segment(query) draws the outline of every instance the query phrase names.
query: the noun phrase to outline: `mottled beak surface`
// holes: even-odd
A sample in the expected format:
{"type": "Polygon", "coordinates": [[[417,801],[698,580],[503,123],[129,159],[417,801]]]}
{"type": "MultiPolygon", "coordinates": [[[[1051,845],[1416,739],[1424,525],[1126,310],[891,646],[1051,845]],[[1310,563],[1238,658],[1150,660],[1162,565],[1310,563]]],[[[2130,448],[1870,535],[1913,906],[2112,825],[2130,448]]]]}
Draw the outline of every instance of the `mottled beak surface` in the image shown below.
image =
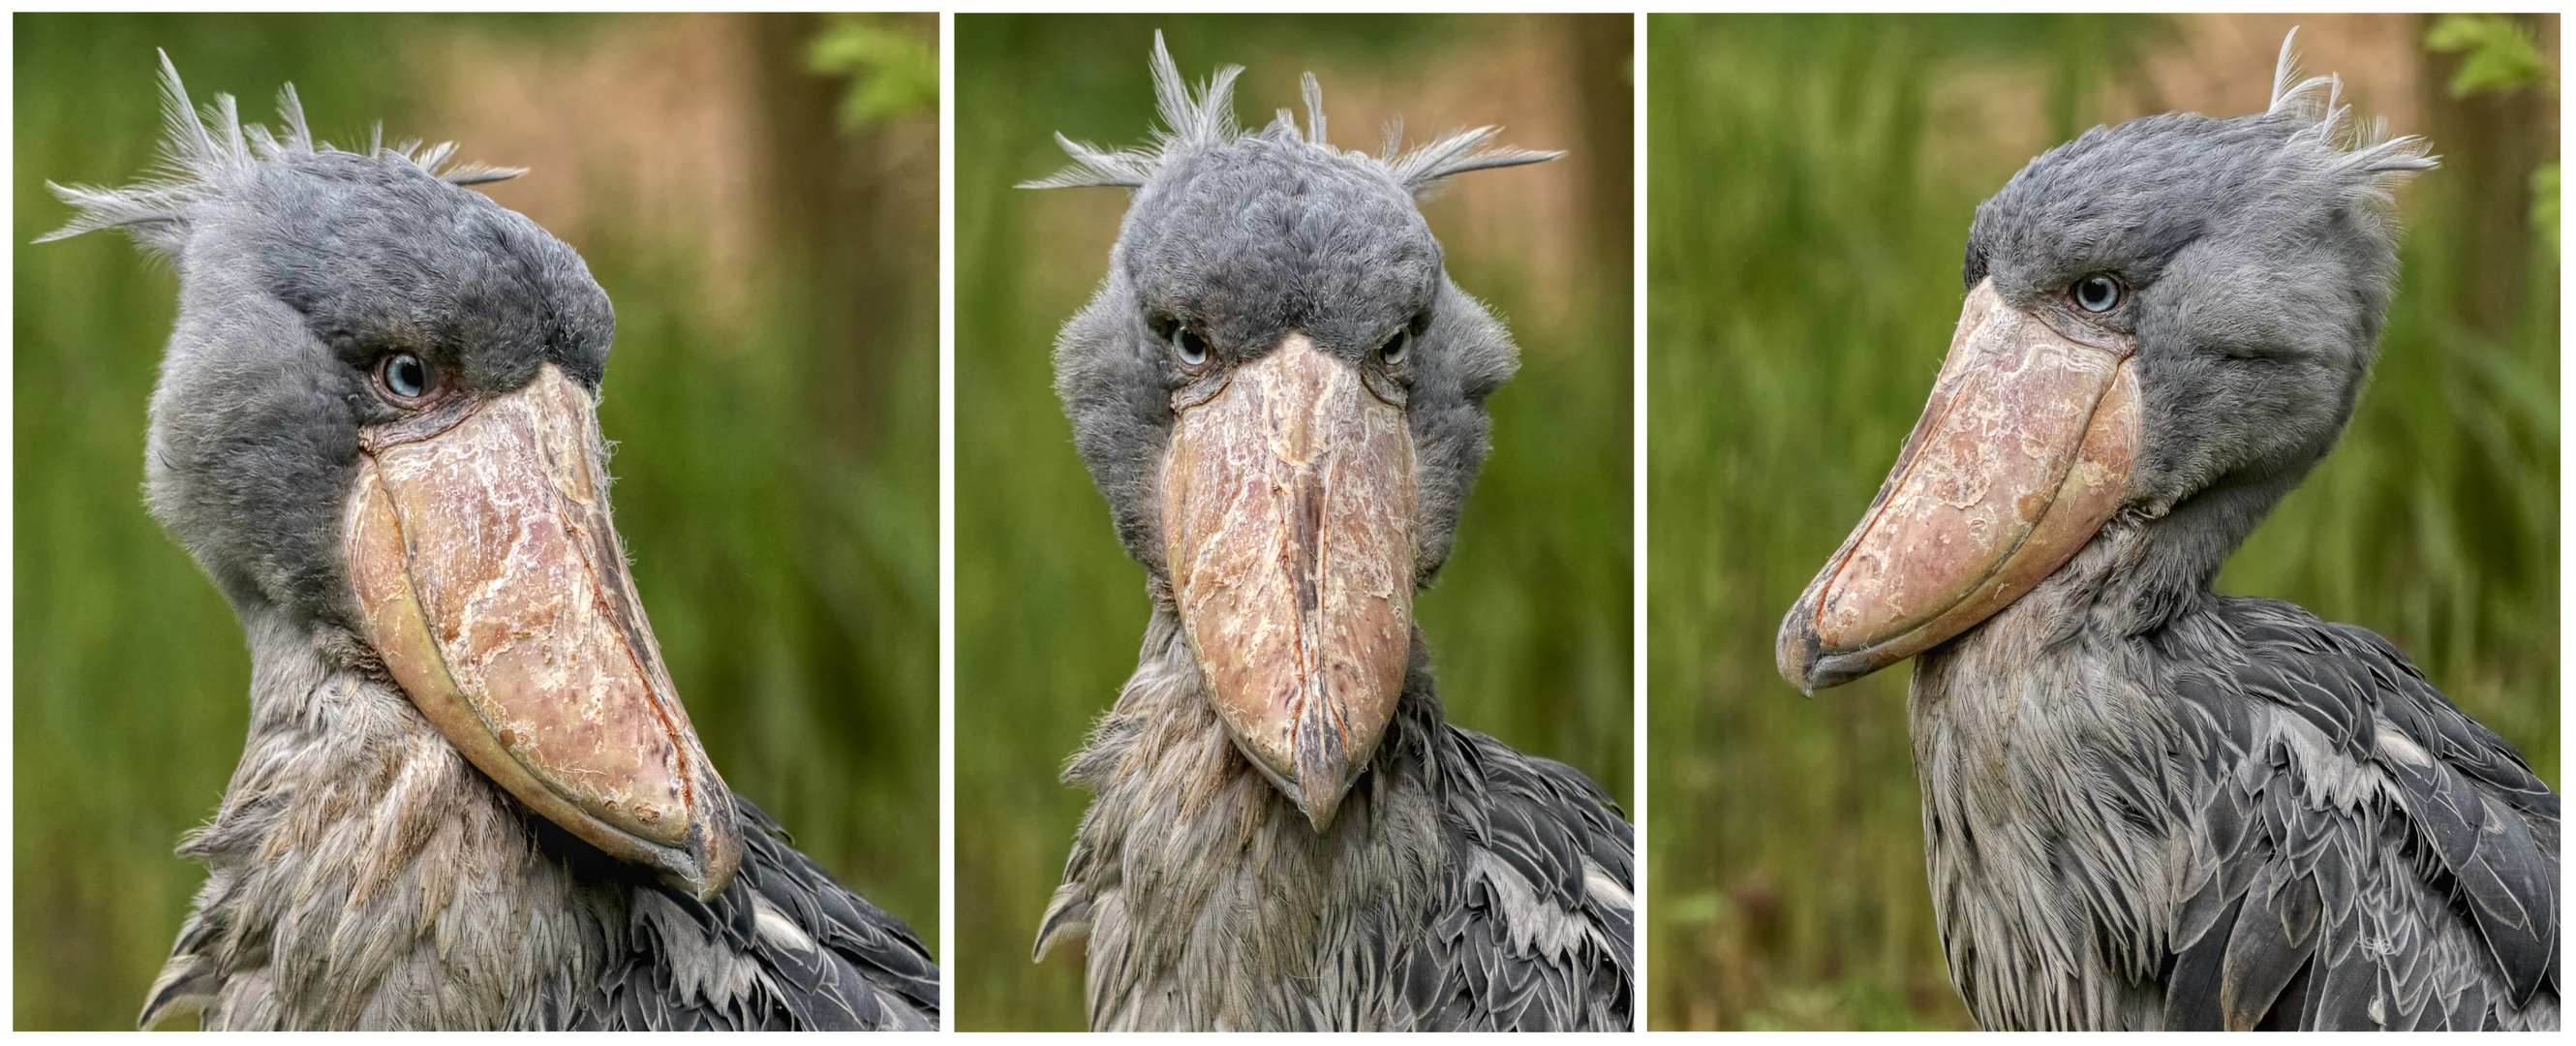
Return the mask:
{"type": "Polygon", "coordinates": [[[2123,498],[2139,442],[2141,408],[2131,341],[2006,305],[1988,281],[1969,293],[1956,334],[1924,412],[1864,519],[1791,608],[1779,635],[1778,668],[1786,679],[1806,692],[1847,682],[1954,638],[2019,599],[2073,555],[2108,520],[2123,498]]]}
{"type": "Polygon", "coordinates": [[[536,812],[616,857],[657,868],[665,882],[705,900],[723,891],[738,865],[741,842],[728,792],[702,750],[665,669],[613,528],[592,395],[549,363],[527,388],[492,399],[460,403],[363,434],[358,484],[347,511],[347,555],[364,625],[390,673],[425,716],[481,770],[536,812]]]}
{"type": "Polygon", "coordinates": [[[1319,832],[1329,828],[1345,794],[1363,771],[1394,712],[1409,660],[1415,566],[1416,465],[1399,392],[1291,333],[1275,351],[1218,379],[1222,387],[1191,386],[1174,397],[1178,418],[1161,476],[1162,517],[1172,589],[1188,639],[1235,745],[1297,805],[1319,832]]]}

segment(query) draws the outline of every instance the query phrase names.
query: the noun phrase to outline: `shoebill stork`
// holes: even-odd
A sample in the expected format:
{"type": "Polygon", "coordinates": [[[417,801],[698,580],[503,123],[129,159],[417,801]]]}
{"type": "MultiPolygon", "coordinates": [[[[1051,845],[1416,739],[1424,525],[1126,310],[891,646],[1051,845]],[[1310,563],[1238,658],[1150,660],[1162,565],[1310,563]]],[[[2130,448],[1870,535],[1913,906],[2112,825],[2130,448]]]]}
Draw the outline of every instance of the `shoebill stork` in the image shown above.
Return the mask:
{"type": "Polygon", "coordinates": [[[216,815],[181,847],[211,872],[141,1015],[145,1027],[197,1012],[206,1028],[932,1028],[938,972],[910,931],[789,847],[776,823],[725,787],[674,693],[611,523],[604,445],[593,415],[614,328],[610,302],[573,250],[527,219],[464,187],[519,172],[447,164],[451,146],[343,151],[313,140],[291,86],[281,94],[282,133],[240,123],[229,95],[199,115],[164,56],[168,141],[160,177],[126,189],[55,187],[80,213],[52,238],[120,228],[178,271],[179,311],[150,411],[146,478],[150,508],[225,594],[247,633],[253,664],[248,745],[216,815]]]}
{"type": "Polygon", "coordinates": [[[1558,154],[1491,148],[1492,127],[1450,135],[1415,150],[1370,156],[1329,147],[1315,78],[1305,78],[1306,131],[1286,112],[1264,130],[1240,134],[1231,117],[1232,66],[1192,94],[1157,36],[1152,64],[1165,130],[1148,149],[1112,153],[1061,139],[1077,164],[1033,187],[1116,185],[1134,190],[1102,290],[1059,334],[1056,387],[1124,545],[1147,568],[1153,608],[1137,670],[1065,775],[1095,791],[1035,950],[1088,934],[1088,1013],[1095,1029],[1627,1029],[1631,1023],[1632,830],[1610,799],[1577,771],[1445,723],[1411,600],[1441,566],[1488,440],[1484,401],[1516,368],[1516,349],[1495,317],[1451,283],[1415,199],[1452,174],[1543,161],[1558,154]]]}
{"type": "Polygon", "coordinates": [[[2245,535],[2336,441],[2363,382],[2398,267],[2387,189],[2435,163],[2420,140],[2358,130],[2333,78],[2299,79],[2285,41],[2269,111],[2233,119],[2168,114],[2092,131],[2036,159],[1976,211],[1965,256],[1966,305],[1929,403],[1867,515],[1791,610],[1780,632],[1779,668],[1810,692],[1916,657],[1909,710],[1935,910],[1955,982],[1973,1015],[1988,1028],[2556,1028],[2559,1003],[2559,801],[2509,745],[2453,707],[2386,639],[2281,602],[2215,595],[2211,581],[2245,535]]]}

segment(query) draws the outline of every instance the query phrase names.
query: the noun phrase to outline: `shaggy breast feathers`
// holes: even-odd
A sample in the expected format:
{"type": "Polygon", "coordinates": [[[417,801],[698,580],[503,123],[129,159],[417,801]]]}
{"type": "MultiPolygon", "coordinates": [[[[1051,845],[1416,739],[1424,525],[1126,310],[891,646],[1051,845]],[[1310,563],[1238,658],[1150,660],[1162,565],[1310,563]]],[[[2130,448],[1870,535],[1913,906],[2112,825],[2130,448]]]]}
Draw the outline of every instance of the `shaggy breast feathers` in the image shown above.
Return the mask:
{"type": "Polygon", "coordinates": [[[1202,695],[1172,617],[1157,610],[1139,669],[1065,776],[1098,794],[1077,835],[1063,881],[1040,927],[1038,950],[1086,935],[1090,1018],[1095,1029],[1508,1030],[1627,1030],[1633,1026],[1633,830],[1613,802],[1579,772],[1445,723],[1420,662],[1396,718],[1342,820],[1321,835],[1233,749],[1202,695]]]}

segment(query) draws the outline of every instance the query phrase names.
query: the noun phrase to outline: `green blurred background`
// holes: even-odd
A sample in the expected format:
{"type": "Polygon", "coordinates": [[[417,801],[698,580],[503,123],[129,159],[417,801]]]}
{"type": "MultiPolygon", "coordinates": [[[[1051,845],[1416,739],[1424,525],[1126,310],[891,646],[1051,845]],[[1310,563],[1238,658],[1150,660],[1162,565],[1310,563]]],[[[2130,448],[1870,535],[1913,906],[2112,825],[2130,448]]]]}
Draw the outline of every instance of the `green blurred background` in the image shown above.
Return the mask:
{"type": "Polygon", "coordinates": [[[1078,1028],[1083,1025],[1081,947],[1064,947],[1036,966],[1028,953],[1089,795],[1055,776],[1133,669],[1149,608],[1142,569],[1123,554],[1051,390],[1050,347],[1057,327],[1097,289],[1127,199],[1111,188],[1031,192],[1010,187],[1065,165],[1050,132],[1117,147],[1145,141],[1154,109],[1145,59],[1159,27],[1187,79],[1198,83],[1224,63],[1248,66],[1237,93],[1238,118],[1257,128],[1279,107],[1297,107],[1299,73],[1317,73],[1338,144],[1375,151],[1382,121],[1401,113],[1414,141],[1450,127],[1504,124],[1506,144],[1569,151],[1553,164],[1464,176],[1425,211],[1455,280],[1507,318],[1522,349],[1523,370],[1492,399],[1495,444],[1440,585],[1417,604],[1451,720],[1582,769],[1625,803],[1631,794],[1631,439],[1632,21],[1613,18],[960,17],[956,18],[957,525],[957,1019],[961,1028],[1078,1028]]]}
{"type": "Polygon", "coordinates": [[[2556,16],[2437,26],[2429,17],[2358,17],[1653,17],[1649,19],[1650,651],[1651,1026],[1659,1029],[1967,1027],[1931,923],[1903,702],[1908,671],[1894,669],[1806,700],[1775,676],[1771,644],[1781,614],[1861,515],[1924,402],[1957,316],[1962,248],[1974,206],[2035,154],[2092,125],[2173,109],[2232,116],[2263,109],[2281,35],[2297,21],[2309,70],[2341,72],[2361,113],[2430,137],[2444,165],[2401,192],[2405,270],[2376,368],[2341,446],[2250,540],[2218,582],[2222,592],[2280,597],[2387,634],[2464,709],[2516,744],[2548,781],[2559,781],[2556,16]]]}
{"type": "Polygon", "coordinates": [[[22,16],[15,16],[14,1019],[18,1028],[130,1028],[204,872],[171,849],[215,808],[244,739],[248,666],[240,631],[214,590],[139,503],[145,406],[174,309],[175,279],[114,234],[31,247],[69,216],[43,181],[124,184],[150,169],[158,136],[154,47],[167,48],[199,102],[234,92],[247,118],[271,123],[278,85],[295,83],[321,136],[350,145],[381,117],[389,139],[459,140],[464,158],[533,168],[527,178],[486,188],[581,250],[619,312],[600,421],[616,452],[618,521],[670,668],[719,771],[793,830],[802,848],[935,943],[938,939],[936,233],[935,19],[782,17],[22,16]]]}

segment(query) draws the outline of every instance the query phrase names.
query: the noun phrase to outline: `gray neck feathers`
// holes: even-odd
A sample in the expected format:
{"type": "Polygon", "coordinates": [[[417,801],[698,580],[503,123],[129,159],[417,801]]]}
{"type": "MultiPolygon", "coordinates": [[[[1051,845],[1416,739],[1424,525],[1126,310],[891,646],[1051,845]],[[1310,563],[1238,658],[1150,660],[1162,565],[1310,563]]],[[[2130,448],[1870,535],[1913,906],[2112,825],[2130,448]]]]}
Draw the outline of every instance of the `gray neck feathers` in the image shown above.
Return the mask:
{"type": "MultiPolygon", "coordinates": [[[[1924,806],[1927,870],[1952,977],[1972,1013],[1987,1027],[2130,1028],[2161,1017],[2162,994],[2153,985],[2171,910],[2137,906],[2181,899],[2168,849],[2180,811],[2146,807],[2117,790],[2103,763],[2126,782],[2167,780],[2166,744],[2178,734],[2163,704],[2146,693],[2146,669],[2127,642],[2127,603],[2120,592],[2145,543],[2133,523],[2118,520],[2037,589],[1965,636],[1919,657],[1909,698],[1912,740],[1924,806]]],[[[2165,794],[2178,799],[2191,788],[2176,786],[2165,794]]]]}
{"type": "Polygon", "coordinates": [[[544,852],[514,804],[474,768],[396,690],[355,670],[275,613],[245,613],[253,659],[252,721],[244,753],[213,822],[189,834],[180,852],[206,862],[210,873],[144,1014],[147,1023],[202,1009],[207,1028],[267,1029],[284,1027],[467,1028],[527,1027],[548,1019],[538,1010],[577,995],[569,980],[593,969],[611,945],[602,927],[624,925],[623,900],[579,885],[564,865],[544,852]]]}
{"type": "Polygon", "coordinates": [[[2555,981],[2518,1004],[2502,990],[2513,969],[2537,978],[2547,952],[2510,948],[2557,874],[2471,870],[2530,867],[2557,844],[2556,803],[2504,745],[2457,713],[2372,636],[2269,601],[2228,599],[2205,590],[2177,610],[2152,599],[2156,522],[2120,518],[2034,591],[1975,630],[1919,657],[1909,702],[1933,903],[1954,982],[1973,1015],[1988,1028],[2125,1029],[2274,1019],[2325,1026],[2556,1026],[2555,981]],[[2444,812],[2465,809],[2478,825],[2461,836],[2441,834],[2444,812]]]}
{"type": "Polygon", "coordinates": [[[2094,544],[2116,543],[2121,548],[2116,576],[2106,576],[2096,583],[2109,583],[2129,616],[2124,625],[2131,634],[2159,627],[2210,595],[2213,583],[2229,558],[2286,494],[2303,480],[2316,461],[2312,457],[2271,471],[2228,476],[2193,494],[2153,518],[2114,522],[2094,544]],[[2114,530],[2125,526],[2133,529],[2114,536],[2114,530]]]}
{"type": "Polygon", "coordinates": [[[1089,931],[1089,1005],[1095,1030],[1354,1027],[1400,1009],[1375,996],[1393,988],[1386,970],[1360,969],[1367,956],[1383,956],[1393,927],[1422,925],[1440,900],[1433,872],[1450,864],[1426,745],[1440,721],[1418,635],[1403,704],[1371,765],[1330,832],[1320,835],[1230,743],[1211,705],[1174,615],[1158,604],[1149,627],[1138,669],[1064,777],[1095,792],[1038,947],[1089,931]]]}
{"type": "MultiPolygon", "coordinates": [[[[2169,1014],[2166,973],[2184,946],[2206,951],[2212,897],[2225,894],[2227,877],[2260,874],[2231,840],[2266,834],[2277,846],[2312,845],[2340,855],[2316,867],[2344,869],[2367,887],[2366,924],[2328,921],[2315,961],[2343,966],[2342,976],[2382,977],[2383,1017],[2400,1027],[2427,997],[2453,1006],[2463,985],[2423,987],[2440,978],[2491,978],[2494,959],[2458,912],[2459,899],[2429,885],[2437,857],[2404,827],[2402,787],[2375,762],[2339,751],[2332,736],[2284,700],[2235,689],[2238,670],[2304,671],[2238,632],[2227,600],[2198,585],[2177,605],[2171,578],[2153,575],[2160,522],[2119,518],[2032,593],[1975,630],[1919,658],[1909,703],[1933,899],[1953,978],[1970,1010],[1987,1028],[2158,1029],[2169,1014]],[[2376,941],[2389,951],[2341,951],[2331,940],[2376,941]],[[2257,793],[2284,821],[2251,814],[2257,793]]],[[[2359,728],[2401,752],[2435,745],[2433,734],[2403,735],[2416,720],[2403,711],[2360,711],[2359,728]]],[[[2509,1027],[2531,1017],[2509,1006],[2492,1015],[2509,1027]]],[[[2348,879],[2325,884],[2347,899],[2363,888],[2348,879]]]]}

